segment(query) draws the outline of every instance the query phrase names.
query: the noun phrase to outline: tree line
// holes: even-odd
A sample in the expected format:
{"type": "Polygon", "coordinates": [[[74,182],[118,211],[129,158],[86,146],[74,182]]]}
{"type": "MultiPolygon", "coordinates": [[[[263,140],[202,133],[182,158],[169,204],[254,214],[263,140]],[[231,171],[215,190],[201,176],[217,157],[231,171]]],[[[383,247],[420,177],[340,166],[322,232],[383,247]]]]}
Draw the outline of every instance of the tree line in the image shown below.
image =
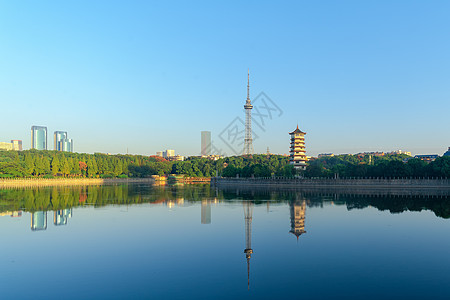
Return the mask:
{"type": "Polygon", "coordinates": [[[380,157],[365,155],[339,155],[331,157],[323,157],[309,161],[305,171],[298,171],[290,164],[288,156],[258,154],[250,156],[235,156],[222,158],[214,161],[203,157],[189,157],[184,161],[168,161],[161,157],[136,155],[110,155],[97,153],[93,154],[63,152],[42,150],[27,150],[23,151],[0,151],[0,178],[25,178],[42,177],[46,178],[59,177],[82,177],[99,178],[148,177],[152,175],[159,175],[178,174],[190,177],[212,177],[216,176],[229,177],[268,177],[275,176],[292,177],[297,175],[310,178],[315,177],[382,177],[386,178],[399,177],[450,177],[450,157],[440,157],[430,163],[401,154],[393,154],[380,157]]]}
{"type": "Polygon", "coordinates": [[[125,177],[148,177],[152,175],[158,175],[179,174],[191,177],[234,176],[238,175],[246,177],[254,176],[259,177],[270,176],[274,174],[281,176],[291,176],[295,173],[293,167],[289,165],[287,157],[279,155],[254,155],[250,157],[237,156],[222,158],[215,161],[204,157],[189,157],[184,161],[169,161],[157,156],[127,155],[110,155],[97,153],[93,154],[63,152],[44,150],[27,150],[23,151],[0,151],[0,178],[28,178],[79,177],[102,178],[125,177]]]}
{"type": "Polygon", "coordinates": [[[450,178],[450,157],[446,156],[440,157],[429,163],[417,158],[413,158],[403,154],[392,154],[379,157],[370,157],[370,155],[341,155],[330,157],[323,157],[310,162],[304,173],[305,177],[325,177],[329,178],[338,177],[348,177],[397,178],[401,177],[406,178],[422,178],[426,177],[439,178],[450,178]]]}

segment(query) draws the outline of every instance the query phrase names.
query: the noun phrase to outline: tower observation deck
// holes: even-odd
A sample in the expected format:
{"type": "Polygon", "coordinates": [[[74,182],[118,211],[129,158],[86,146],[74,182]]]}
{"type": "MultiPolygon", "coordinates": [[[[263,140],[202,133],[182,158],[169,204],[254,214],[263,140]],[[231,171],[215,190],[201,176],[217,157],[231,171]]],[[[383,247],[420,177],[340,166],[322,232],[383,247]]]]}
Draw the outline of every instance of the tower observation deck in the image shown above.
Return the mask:
{"type": "Polygon", "coordinates": [[[254,151],[252,141],[252,136],[251,111],[253,107],[253,106],[250,99],[249,92],[249,70],[248,72],[248,78],[247,93],[247,97],[246,102],[244,106],[245,112],[245,130],[244,147],[243,154],[246,155],[250,155],[254,153],[254,151]]]}

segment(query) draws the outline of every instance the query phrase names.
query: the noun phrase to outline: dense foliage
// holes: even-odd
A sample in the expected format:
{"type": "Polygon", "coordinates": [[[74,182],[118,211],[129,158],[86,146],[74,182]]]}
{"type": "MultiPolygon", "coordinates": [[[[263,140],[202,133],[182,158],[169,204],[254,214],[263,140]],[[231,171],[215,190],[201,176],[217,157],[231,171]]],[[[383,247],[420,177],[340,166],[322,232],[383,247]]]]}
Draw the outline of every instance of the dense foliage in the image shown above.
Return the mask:
{"type": "Polygon", "coordinates": [[[248,177],[252,176],[261,177],[271,176],[273,174],[280,176],[294,176],[294,169],[289,165],[287,157],[275,155],[255,155],[251,157],[244,157],[240,156],[228,157],[214,161],[207,158],[195,157],[190,157],[183,161],[172,162],[156,156],[126,155],[88,154],[52,151],[26,150],[28,151],[0,151],[0,177],[43,177],[47,178],[58,177],[99,177],[103,178],[118,177],[148,177],[152,175],[182,174],[191,177],[209,177],[218,175],[234,177],[238,174],[243,177],[248,177]]]}
{"type": "MultiPolygon", "coordinates": [[[[291,177],[296,175],[294,168],[289,164],[289,157],[278,155],[262,155],[226,157],[215,161],[207,158],[195,157],[190,157],[183,161],[172,162],[156,156],[125,155],[90,154],[49,151],[26,150],[28,151],[0,151],[0,177],[99,177],[103,178],[122,177],[148,177],[153,175],[181,174],[191,177],[212,177],[217,175],[225,177],[263,177],[278,176],[291,177]]],[[[340,155],[331,157],[324,157],[308,162],[307,170],[299,174],[306,177],[380,177],[390,178],[395,177],[450,177],[450,157],[440,157],[429,164],[419,159],[412,159],[405,155],[387,155],[380,157],[359,156],[355,155],[340,155]]]]}
{"type": "Polygon", "coordinates": [[[387,155],[380,157],[373,157],[369,158],[369,155],[362,156],[350,155],[341,155],[330,157],[324,157],[310,162],[305,172],[305,177],[333,177],[337,176],[342,177],[382,177],[386,178],[411,177],[415,178],[432,177],[450,177],[450,157],[446,156],[442,157],[438,157],[435,161],[428,163],[419,159],[410,157],[405,155],[387,155]]]}

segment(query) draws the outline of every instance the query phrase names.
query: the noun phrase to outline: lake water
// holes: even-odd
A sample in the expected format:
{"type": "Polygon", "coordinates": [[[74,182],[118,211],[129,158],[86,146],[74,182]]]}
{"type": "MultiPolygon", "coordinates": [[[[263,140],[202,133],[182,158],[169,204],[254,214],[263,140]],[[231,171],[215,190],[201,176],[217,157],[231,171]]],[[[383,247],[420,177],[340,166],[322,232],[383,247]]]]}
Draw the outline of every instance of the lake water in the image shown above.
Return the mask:
{"type": "Polygon", "coordinates": [[[304,299],[450,299],[450,198],[362,196],[262,190],[218,190],[205,186],[157,187],[137,185],[70,187],[56,187],[33,189],[0,189],[0,271],[1,299],[33,299],[304,299]]]}

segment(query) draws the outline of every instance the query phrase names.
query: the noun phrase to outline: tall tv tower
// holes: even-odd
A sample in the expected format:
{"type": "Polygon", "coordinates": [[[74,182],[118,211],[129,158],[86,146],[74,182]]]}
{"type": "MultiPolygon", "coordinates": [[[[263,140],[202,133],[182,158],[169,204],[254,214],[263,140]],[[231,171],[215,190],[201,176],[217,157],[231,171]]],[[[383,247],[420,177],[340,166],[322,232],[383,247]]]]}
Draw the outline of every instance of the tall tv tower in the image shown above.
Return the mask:
{"type": "Polygon", "coordinates": [[[253,107],[253,106],[250,99],[249,92],[249,69],[248,71],[248,78],[247,93],[247,97],[246,102],[244,106],[245,112],[245,130],[244,147],[243,154],[245,155],[249,155],[253,154],[254,150],[253,149],[252,140],[251,111],[253,107]]]}

